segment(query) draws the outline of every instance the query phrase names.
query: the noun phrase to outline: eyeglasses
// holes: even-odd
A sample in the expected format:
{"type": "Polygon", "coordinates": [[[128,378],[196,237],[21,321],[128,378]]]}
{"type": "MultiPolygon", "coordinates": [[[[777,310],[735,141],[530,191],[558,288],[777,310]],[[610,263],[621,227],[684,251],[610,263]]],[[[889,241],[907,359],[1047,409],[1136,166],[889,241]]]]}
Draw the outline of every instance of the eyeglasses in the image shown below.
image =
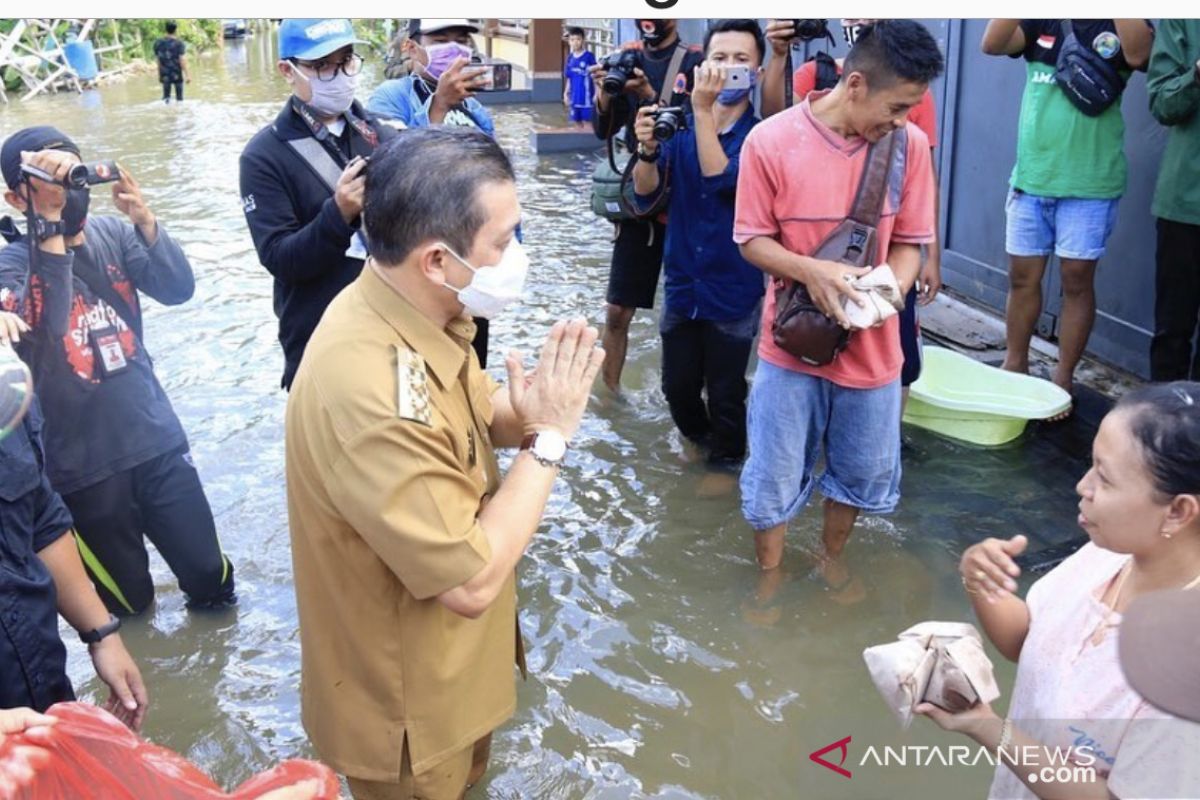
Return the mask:
{"type": "Polygon", "coordinates": [[[363,63],[363,57],[351,52],[338,63],[333,63],[323,60],[314,62],[295,59],[290,59],[293,64],[315,72],[316,78],[323,82],[333,81],[339,71],[349,77],[354,77],[361,71],[363,63]]]}

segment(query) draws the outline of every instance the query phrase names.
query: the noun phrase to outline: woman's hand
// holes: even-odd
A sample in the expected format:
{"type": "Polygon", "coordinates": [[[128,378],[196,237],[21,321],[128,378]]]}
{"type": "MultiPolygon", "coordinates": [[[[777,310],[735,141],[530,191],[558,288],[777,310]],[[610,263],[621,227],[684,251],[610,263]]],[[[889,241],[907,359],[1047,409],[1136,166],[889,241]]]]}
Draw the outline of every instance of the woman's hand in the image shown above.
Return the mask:
{"type": "Polygon", "coordinates": [[[962,733],[982,744],[992,734],[998,738],[1003,721],[993,710],[989,704],[981,702],[970,709],[956,713],[950,713],[931,703],[920,703],[914,708],[914,712],[928,717],[941,728],[948,731],[962,733]]]}
{"type": "Polygon", "coordinates": [[[1017,590],[1015,578],[1022,572],[1013,559],[1026,549],[1028,541],[1024,535],[1018,535],[1006,540],[989,538],[967,549],[960,560],[960,573],[963,584],[968,594],[981,594],[988,603],[996,603],[1017,590]]]}

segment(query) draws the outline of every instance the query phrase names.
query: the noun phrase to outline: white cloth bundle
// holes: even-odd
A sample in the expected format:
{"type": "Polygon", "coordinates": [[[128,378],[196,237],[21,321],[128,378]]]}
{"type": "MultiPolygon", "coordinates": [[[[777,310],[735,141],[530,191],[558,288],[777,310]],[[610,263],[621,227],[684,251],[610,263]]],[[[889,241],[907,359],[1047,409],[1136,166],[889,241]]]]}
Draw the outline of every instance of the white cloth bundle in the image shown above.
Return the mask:
{"type": "Polygon", "coordinates": [[[847,279],[854,288],[864,295],[868,302],[867,307],[861,307],[848,297],[843,297],[843,308],[852,327],[856,329],[866,329],[877,326],[904,309],[905,305],[905,298],[889,265],[884,263],[861,277],[847,279]]]}
{"type": "Polygon", "coordinates": [[[923,622],[904,631],[896,642],[868,648],[862,653],[872,679],[883,698],[905,729],[911,724],[914,707],[922,702],[929,702],[951,712],[966,710],[981,702],[991,703],[1000,696],[990,661],[984,651],[980,635],[972,624],[947,622],[923,622]]]}

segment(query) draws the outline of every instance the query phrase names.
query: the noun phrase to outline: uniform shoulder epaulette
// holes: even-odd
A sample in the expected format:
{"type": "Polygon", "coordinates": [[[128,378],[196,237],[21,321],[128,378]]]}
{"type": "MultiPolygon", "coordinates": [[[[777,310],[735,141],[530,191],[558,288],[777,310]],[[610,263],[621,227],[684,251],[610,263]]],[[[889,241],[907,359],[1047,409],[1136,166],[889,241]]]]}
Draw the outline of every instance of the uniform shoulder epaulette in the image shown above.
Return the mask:
{"type": "Polygon", "coordinates": [[[420,423],[428,426],[432,426],[432,410],[426,362],[417,352],[404,345],[397,344],[395,346],[396,357],[397,395],[397,414],[399,418],[420,423]]]}

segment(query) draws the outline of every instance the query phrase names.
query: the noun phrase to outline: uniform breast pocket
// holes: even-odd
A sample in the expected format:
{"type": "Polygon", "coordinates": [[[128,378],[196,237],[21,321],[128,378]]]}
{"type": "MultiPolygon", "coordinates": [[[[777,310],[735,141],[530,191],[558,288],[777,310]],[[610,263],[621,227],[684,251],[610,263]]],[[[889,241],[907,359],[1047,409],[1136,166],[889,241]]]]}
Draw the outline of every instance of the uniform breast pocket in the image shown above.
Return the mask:
{"type": "Polygon", "coordinates": [[[18,427],[7,437],[0,441],[0,562],[5,568],[23,567],[31,551],[34,520],[35,489],[40,485],[42,468],[40,454],[34,450],[34,439],[40,428],[40,416],[36,407],[30,409],[26,423],[18,427]]]}

